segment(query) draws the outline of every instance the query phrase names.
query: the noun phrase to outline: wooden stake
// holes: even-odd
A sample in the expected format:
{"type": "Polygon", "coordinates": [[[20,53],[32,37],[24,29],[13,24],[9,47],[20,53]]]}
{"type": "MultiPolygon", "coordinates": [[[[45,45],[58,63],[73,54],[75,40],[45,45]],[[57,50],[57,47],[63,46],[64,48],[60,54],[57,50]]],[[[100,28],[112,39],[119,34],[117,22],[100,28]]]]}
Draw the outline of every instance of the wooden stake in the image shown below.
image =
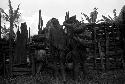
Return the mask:
{"type": "Polygon", "coordinates": [[[1,38],[1,11],[0,13],[0,40],[1,38]]]}
{"type": "Polygon", "coordinates": [[[38,34],[40,34],[40,33],[41,25],[40,27],[41,23],[41,10],[39,10],[39,18],[38,29],[38,34]]]}
{"type": "Polygon", "coordinates": [[[29,28],[29,43],[30,41],[30,26],[29,28]]]}

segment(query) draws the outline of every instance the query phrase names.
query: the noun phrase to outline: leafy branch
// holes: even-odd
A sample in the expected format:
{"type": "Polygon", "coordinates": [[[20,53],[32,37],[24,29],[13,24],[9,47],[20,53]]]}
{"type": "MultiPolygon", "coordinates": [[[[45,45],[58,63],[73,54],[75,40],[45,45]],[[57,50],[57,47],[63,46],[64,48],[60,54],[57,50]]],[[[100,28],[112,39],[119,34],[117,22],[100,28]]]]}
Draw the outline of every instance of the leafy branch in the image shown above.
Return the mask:
{"type": "MultiPolygon", "coordinates": [[[[1,7],[0,10],[3,15],[2,16],[2,17],[4,20],[10,22],[10,28],[8,29],[12,30],[8,32],[12,32],[10,33],[15,34],[13,29],[15,25],[15,27],[17,27],[17,23],[19,23],[19,19],[21,15],[21,13],[19,13],[19,11],[20,3],[15,11],[14,9],[13,11],[13,8],[11,4],[11,1],[9,0],[9,6],[8,4],[9,8],[9,14],[7,14],[1,7]]],[[[5,30],[5,29],[4,28],[4,30],[5,30]]]]}
{"type": "Polygon", "coordinates": [[[106,22],[111,23],[116,22],[117,17],[116,13],[116,9],[113,10],[114,15],[113,19],[112,17],[108,15],[108,17],[107,17],[103,15],[102,15],[104,22],[106,22]]]}
{"type": "Polygon", "coordinates": [[[83,13],[81,13],[83,16],[84,14],[84,16],[89,23],[96,23],[97,16],[98,14],[97,9],[99,8],[94,8],[94,12],[93,10],[90,14],[90,18],[87,14],[83,13]]]}

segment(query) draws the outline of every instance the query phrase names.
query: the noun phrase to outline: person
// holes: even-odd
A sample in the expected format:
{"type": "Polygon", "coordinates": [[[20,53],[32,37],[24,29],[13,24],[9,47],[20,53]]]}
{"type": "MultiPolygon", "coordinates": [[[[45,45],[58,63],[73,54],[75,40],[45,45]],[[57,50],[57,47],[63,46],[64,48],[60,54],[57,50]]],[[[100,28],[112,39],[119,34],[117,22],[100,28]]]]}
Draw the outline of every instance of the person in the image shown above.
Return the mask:
{"type": "Polygon", "coordinates": [[[37,73],[39,73],[40,72],[42,67],[44,67],[44,66],[46,62],[45,58],[46,60],[46,51],[42,49],[43,50],[37,50],[35,51],[36,57],[36,61],[37,73]]]}
{"type": "Polygon", "coordinates": [[[94,8],[94,11],[90,13],[91,21],[91,23],[95,23],[96,21],[98,12],[97,11],[98,8],[94,8]]]}
{"type": "Polygon", "coordinates": [[[75,29],[75,28],[79,27],[80,23],[76,18],[76,15],[75,15],[71,17],[70,18],[63,22],[63,27],[64,25],[68,35],[71,36],[72,36],[75,29]]]}

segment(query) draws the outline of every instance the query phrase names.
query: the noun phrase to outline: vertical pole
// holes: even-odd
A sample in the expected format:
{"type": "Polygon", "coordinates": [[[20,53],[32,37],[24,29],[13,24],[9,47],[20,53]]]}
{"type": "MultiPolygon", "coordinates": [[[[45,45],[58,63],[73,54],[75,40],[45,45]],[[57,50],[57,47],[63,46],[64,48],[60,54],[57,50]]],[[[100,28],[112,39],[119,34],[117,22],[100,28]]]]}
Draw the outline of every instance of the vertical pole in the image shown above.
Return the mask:
{"type": "Polygon", "coordinates": [[[108,51],[109,53],[109,47],[108,49],[109,45],[109,37],[107,29],[107,26],[105,24],[106,32],[106,66],[109,71],[109,58],[108,53],[109,55],[108,51]]]}
{"type": "Polygon", "coordinates": [[[96,45],[97,41],[96,36],[96,28],[93,27],[94,29],[93,28],[94,32],[93,30],[94,34],[94,47],[95,45],[94,52],[94,67],[96,70],[96,57],[97,59],[96,54],[97,46],[96,45]]]}
{"type": "Polygon", "coordinates": [[[29,28],[29,43],[30,41],[30,26],[29,28]]]}
{"type": "Polygon", "coordinates": [[[4,75],[3,75],[5,79],[5,75],[6,75],[5,72],[6,68],[5,61],[5,54],[3,54],[3,58],[4,64],[3,62],[4,70],[4,74],[3,72],[4,75]]]}
{"type": "Polygon", "coordinates": [[[0,40],[1,38],[1,11],[0,13],[0,40]]]}
{"type": "Polygon", "coordinates": [[[101,41],[99,39],[98,44],[99,50],[99,54],[101,59],[101,63],[102,71],[106,71],[105,70],[103,59],[104,57],[103,56],[103,52],[101,50],[101,44],[100,43],[101,41]]]}
{"type": "Polygon", "coordinates": [[[121,24],[120,27],[121,31],[120,31],[122,39],[121,37],[121,41],[123,42],[123,48],[122,46],[123,51],[122,56],[123,62],[122,60],[123,64],[123,68],[125,71],[125,37],[124,30],[125,24],[121,24]]]}
{"type": "Polygon", "coordinates": [[[43,30],[42,26],[43,28],[43,21],[41,16],[41,30],[43,30]]]}
{"type": "Polygon", "coordinates": [[[41,10],[39,10],[39,26],[41,22],[41,10]]]}
{"type": "Polygon", "coordinates": [[[35,50],[34,49],[30,49],[32,50],[32,55],[31,53],[32,59],[32,73],[34,76],[36,72],[35,61],[34,56],[35,56],[34,52],[35,54],[35,50]]]}
{"type": "Polygon", "coordinates": [[[123,62],[123,68],[125,71],[125,62],[124,57],[125,59],[124,55],[125,57],[125,38],[123,38],[124,45],[122,46],[124,46],[123,51],[123,56],[122,54],[123,62]]]}
{"type": "Polygon", "coordinates": [[[67,12],[68,16],[67,19],[69,19],[69,11],[67,12]]]}
{"type": "MultiPolygon", "coordinates": [[[[123,11],[122,18],[123,22],[122,23],[122,29],[121,27],[122,31],[122,38],[124,46],[123,44],[124,47],[123,48],[123,60],[124,58],[125,59],[125,34],[124,35],[125,28],[124,30],[125,24],[125,13],[123,11]]],[[[124,61],[123,63],[123,67],[125,70],[125,60],[124,61]]]]}
{"type": "Polygon", "coordinates": [[[11,14],[10,21],[10,27],[9,40],[9,50],[10,48],[9,55],[9,60],[10,58],[9,63],[9,68],[10,70],[9,75],[12,76],[12,55],[13,57],[12,48],[12,44],[13,36],[12,38],[13,28],[13,16],[11,14]]]}
{"type": "Polygon", "coordinates": [[[41,26],[40,28],[41,20],[41,10],[39,10],[39,18],[38,29],[38,35],[40,32],[40,30],[41,26]]]}

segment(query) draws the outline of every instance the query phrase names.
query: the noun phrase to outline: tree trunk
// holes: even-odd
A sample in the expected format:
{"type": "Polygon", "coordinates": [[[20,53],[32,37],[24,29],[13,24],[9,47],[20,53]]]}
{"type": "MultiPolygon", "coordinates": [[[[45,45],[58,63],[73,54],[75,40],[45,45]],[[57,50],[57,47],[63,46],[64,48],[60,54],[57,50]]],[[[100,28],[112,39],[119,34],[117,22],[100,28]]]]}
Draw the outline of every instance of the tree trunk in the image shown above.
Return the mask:
{"type": "Polygon", "coordinates": [[[10,51],[9,56],[10,54],[10,77],[12,74],[12,57],[13,59],[12,55],[13,57],[12,48],[12,38],[13,40],[12,36],[13,26],[13,22],[10,21],[10,33],[9,38],[10,44],[9,45],[10,51]]]}
{"type": "Polygon", "coordinates": [[[9,51],[10,59],[10,63],[9,61],[10,65],[10,77],[12,74],[12,60],[13,56],[12,49],[12,42],[13,36],[12,38],[13,28],[13,17],[11,17],[10,20],[10,30],[9,37],[10,45],[9,43],[10,53],[9,51]]]}
{"type": "Polygon", "coordinates": [[[101,59],[102,70],[105,71],[104,63],[103,58],[104,58],[104,54],[101,50],[101,47],[100,42],[99,40],[98,44],[100,57],[101,59]]]}

